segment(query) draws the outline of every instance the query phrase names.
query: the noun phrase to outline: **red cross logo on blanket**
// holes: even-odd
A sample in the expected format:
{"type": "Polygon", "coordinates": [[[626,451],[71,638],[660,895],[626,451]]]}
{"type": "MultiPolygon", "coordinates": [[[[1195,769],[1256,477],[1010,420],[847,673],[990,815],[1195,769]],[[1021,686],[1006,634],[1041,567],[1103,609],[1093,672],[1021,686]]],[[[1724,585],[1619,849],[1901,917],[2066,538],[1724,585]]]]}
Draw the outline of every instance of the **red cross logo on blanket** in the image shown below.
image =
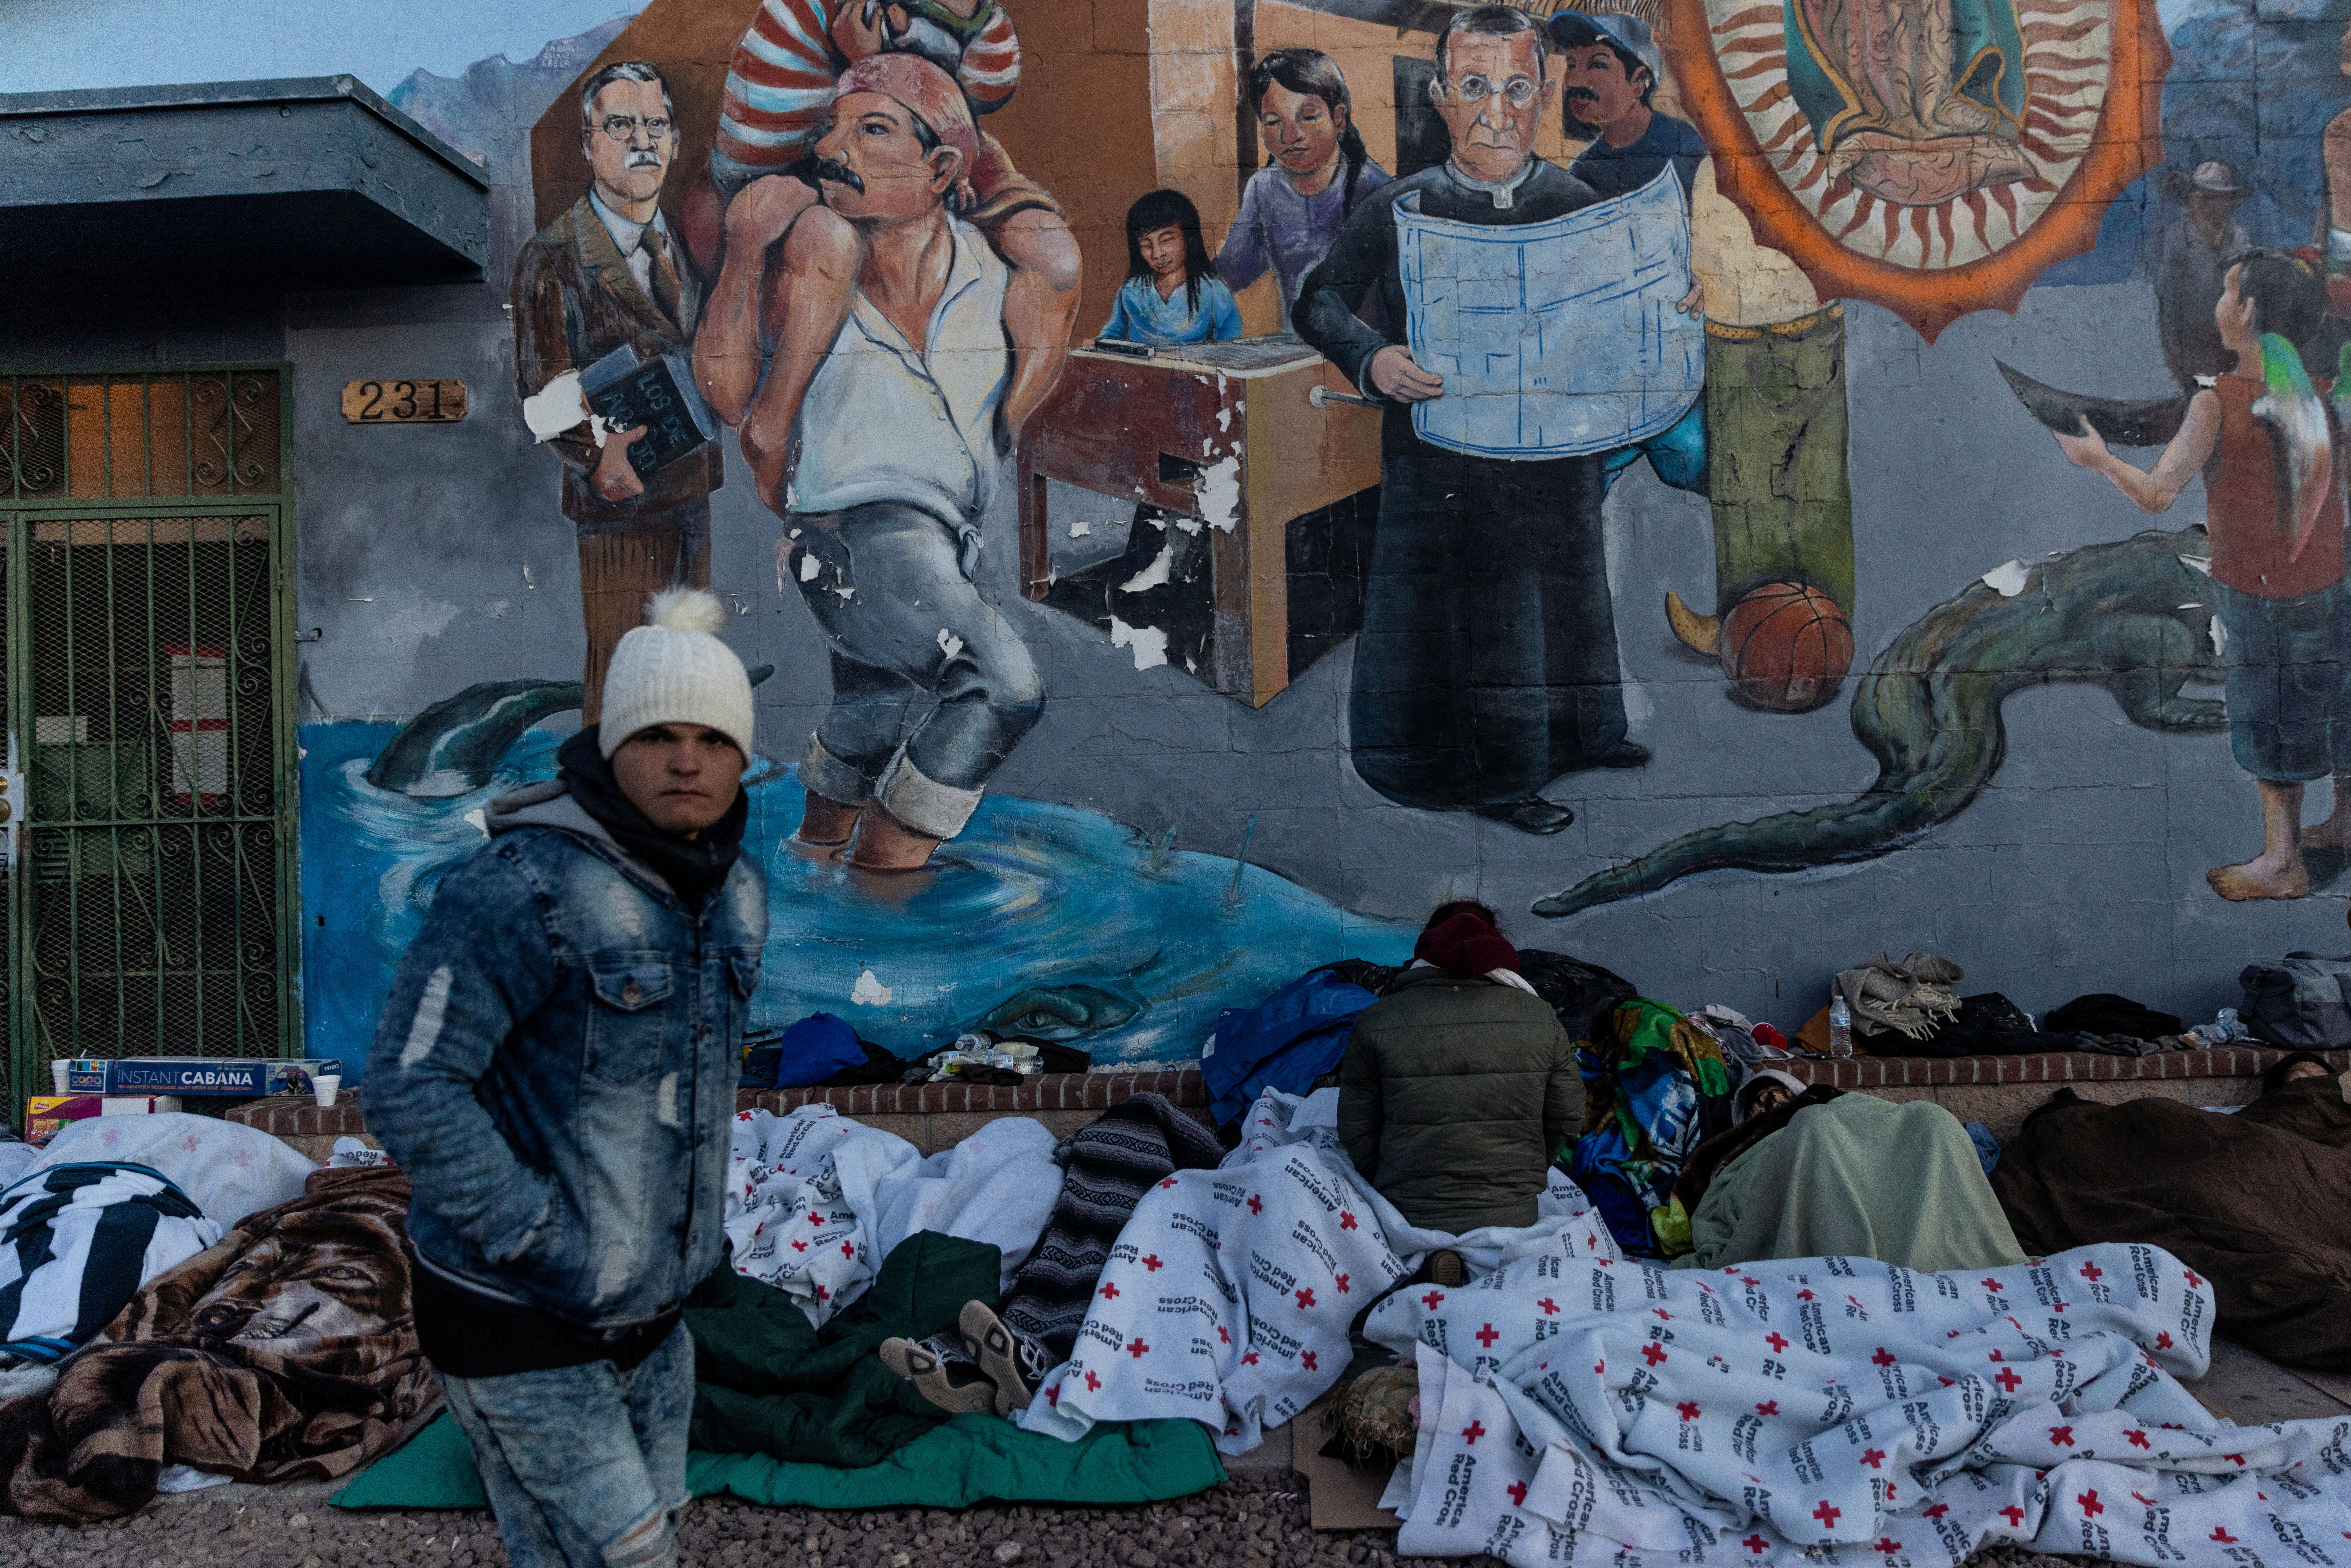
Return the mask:
{"type": "Polygon", "coordinates": [[[829,1289],[821,1284],[816,1286],[816,1291],[820,1301],[828,1301],[830,1296],[829,1289]]]}
{"type": "Polygon", "coordinates": [[[790,1244],[796,1251],[805,1252],[808,1249],[808,1244],[802,1241],[795,1239],[790,1244]]]}
{"type": "Polygon", "coordinates": [[[1537,1305],[1545,1315],[1557,1315],[1560,1310],[1553,1299],[1546,1297],[1538,1301],[1537,1305]]]}
{"type": "Polygon", "coordinates": [[[1096,1374],[1090,1370],[1083,1374],[1089,1391],[1098,1391],[1102,1385],[1101,1381],[1096,1374]]]}
{"type": "Polygon", "coordinates": [[[1779,1408],[1775,1400],[1760,1403],[1754,1407],[1760,1416],[1771,1416],[1779,1415],[1779,1408]]]}
{"type": "Polygon", "coordinates": [[[1685,1421],[1694,1421],[1699,1418],[1701,1412],[1699,1405],[1694,1401],[1677,1403],[1677,1408],[1680,1418],[1685,1421]]]}
{"type": "Polygon", "coordinates": [[[2184,1276],[2190,1288],[2199,1288],[2204,1281],[2192,1269],[2184,1271],[2184,1276]]]}
{"type": "Polygon", "coordinates": [[[853,1259],[855,1251],[854,1243],[849,1240],[844,1240],[841,1247],[842,1254],[845,1259],[853,1259]]]}
{"type": "Polygon", "coordinates": [[[2143,1430],[2133,1429],[2126,1431],[2124,1435],[2134,1447],[2144,1448],[2150,1448],[2149,1440],[2143,1430]]]}
{"type": "Polygon", "coordinates": [[[2011,1505],[2002,1508],[1996,1511],[2007,1518],[2012,1529],[2020,1528],[2025,1512],[2021,1507],[2011,1505]]]}
{"type": "Polygon", "coordinates": [[[1441,1291],[1433,1290],[1421,1298],[1425,1308],[1433,1311],[1445,1298],[1441,1291]]]}
{"type": "Polygon", "coordinates": [[[1492,1345],[1500,1336],[1489,1322],[1474,1336],[1483,1347],[1490,1349],[1492,1345]]]}
{"type": "Polygon", "coordinates": [[[2224,1544],[2235,1544],[2239,1539],[2228,1533],[2224,1528],[2216,1526],[2210,1538],[2214,1542],[2224,1544]]]}
{"type": "Polygon", "coordinates": [[[1357,1228],[1357,1222],[1355,1217],[1349,1211],[1342,1210],[1340,1216],[1341,1227],[1342,1230],[1353,1230],[1357,1228]]]}
{"type": "Polygon", "coordinates": [[[2093,1261],[2085,1262],[2079,1271],[2081,1277],[2094,1281],[2103,1277],[2102,1272],[2093,1261]]]}
{"type": "Polygon", "coordinates": [[[2160,1332],[2158,1336],[2156,1342],[2156,1348],[2170,1349],[2173,1343],[2168,1332],[2160,1332]]]}
{"type": "Polygon", "coordinates": [[[826,1223],[825,1218],[821,1213],[811,1211],[808,1217],[812,1227],[820,1228],[826,1223]]]}
{"type": "Polygon", "coordinates": [[[1798,1299],[1802,1301],[1810,1301],[1817,1299],[1816,1293],[1808,1289],[1798,1291],[1798,1299]]]}
{"type": "Polygon", "coordinates": [[[1142,1260],[1148,1272],[1155,1273],[1164,1265],[1155,1253],[1144,1257],[1142,1260]]]}
{"type": "Polygon", "coordinates": [[[2229,1462],[2241,1468],[2245,1464],[2244,1457],[2240,1454],[2229,1454],[2223,1456],[2229,1462]]]}
{"type": "Polygon", "coordinates": [[[1653,1342],[1643,1348],[1642,1356],[1653,1369],[1663,1363],[1667,1359],[1667,1354],[1661,1345],[1653,1342]]]}
{"type": "Polygon", "coordinates": [[[1991,1278],[1987,1278],[1980,1281],[1980,1285],[1989,1291],[1998,1293],[2004,1291],[2004,1287],[2001,1281],[1991,1278]]]}
{"type": "Polygon", "coordinates": [[[1760,1555],[1769,1550],[1770,1542],[1758,1534],[1750,1536],[1740,1542],[1753,1552],[1760,1555]]]}
{"type": "Polygon", "coordinates": [[[1510,1483],[1505,1490],[1510,1497],[1514,1506],[1522,1506],[1529,1490],[1528,1483],[1521,1480],[1510,1483]]]}
{"type": "Polygon", "coordinates": [[[1671,1314],[1663,1309],[1654,1309],[1655,1315],[1662,1321],[1670,1321],[1671,1314]]]}
{"type": "Polygon", "coordinates": [[[1217,1331],[1222,1343],[1229,1344],[1231,1341],[1228,1330],[1220,1324],[1217,1331]]]}
{"type": "Polygon", "coordinates": [[[1949,1505],[1937,1503],[1924,1511],[1924,1516],[1931,1520],[1938,1520],[1949,1511],[1949,1505]]]}
{"type": "Polygon", "coordinates": [[[1760,1284],[1760,1281],[1752,1277],[1741,1276],[1740,1282],[1746,1287],[1754,1287],[1760,1284]]]}
{"type": "Polygon", "coordinates": [[[1351,1276],[1343,1273],[1336,1276],[1334,1281],[1339,1291],[1343,1293],[1348,1293],[1350,1290],[1349,1281],[1351,1276]]]}
{"type": "Polygon", "coordinates": [[[1172,1176],[1161,1182],[1158,1186],[1163,1190],[1173,1188],[1179,1185],[1177,1178],[1172,1176]]]}
{"type": "Polygon", "coordinates": [[[1114,1282],[1108,1282],[1102,1287],[1098,1294],[1104,1299],[1116,1299],[1120,1293],[1114,1282]]]}
{"type": "Polygon", "coordinates": [[[2072,1427],[2060,1426],[2048,1428],[2053,1445],[2071,1447],[2075,1445],[2072,1427]]]}
{"type": "Polygon", "coordinates": [[[2077,1495],[2077,1503],[2082,1509],[2085,1516],[2094,1517],[2105,1511],[2104,1506],[2098,1500],[2095,1490],[2092,1490],[2077,1495]]]}
{"type": "Polygon", "coordinates": [[[1783,1354],[1791,1342],[1775,1331],[1766,1336],[1766,1343],[1771,1345],[1774,1354],[1783,1354]]]}
{"type": "Polygon", "coordinates": [[[1314,1295],[1311,1288],[1303,1288],[1293,1292],[1296,1299],[1297,1309],[1303,1310],[1315,1306],[1314,1295]]]}
{"type": "Polygon", "coordinates": [[[2012,1393],[2021,1385],[2022,1379],[2011,1369],[2003,1367],[1995,1379],[2006,1392],[2012,1393]]]}
{"type": "Polygon", "coordinates": [[[1819,1520],[1824,1527],[1833,1528],[1844,1511],[1837,1509],[1824,1500],[1812,1512],[1812,1516],[1819,1520]]]}
{"type": "Polygon", "coordinates": [[[1879,1540],[1874,1543],[1873,1549],[1882,1553],[1892,1554],[1900,1551],[1900,1543],[1882,1535],[1879,1540]]]}
{"type": "Polygon", "coordinates": [[[1872,1358],[1873,1364],[1881,1367],[1896,1364],[1898,1359],[1882,1347],[1878,1347],[1872,1358]]]}
{"type": "Polygon", "coordinates": [[[1248,1206],[1253,1216],[1261,1215],[1263,1206],[1260,1196],[1253,1194],[1248,1200],[1248,1206]]]}
{"type": "Polygon", "coordinates": [[[1058,1385],[1048,1388],[1044,1391],[1050,1407],[1057,1408],[1060,1389],[1058,1385]]]}
{"type": "Polygon", "coordinates": [[[1466,1444],[1473,1446],[1476,1440],[1487,1433],[1481,1422],[1474,1418],[1469,1426],[1463,1430],[1461,1435],[1466,1444]]]}
{"type": "Polygon", "coordinates": [[[1861,1457],[1861,1461],[1874,1469],[1882,1469],[1882,1464],[1886,1456],[1886,1451],[1869,1448],[1861,1457]]]}
{"type": "Polygon", "coordinates": [[[2158,1500],[2146,1497],[2134,1490],[2129,1494],[2142,1505],[2154,1506],[2158,1500]]]}
{"type": "Polygon", "coordinates": [[[1301,1352],[1301,1359],[1302,1366],[1310,1372],[1317,1370],[1317,1352],[1311,1350],[1301,1352]]]}
{"type": "Polygon", "coordinates": [[[1259,1354],[1252,1350],[1244,1354],[1241,1360],[1243,1364],[1253,1365],[1258,1364],[1259,1358],[1259,1354]]]}
{"type": "Polygon", "coordinates": [[[1138,1337],[1131,1341],[1125,1348],[1138,1361],[1152,1348],[1138,1337]]]}

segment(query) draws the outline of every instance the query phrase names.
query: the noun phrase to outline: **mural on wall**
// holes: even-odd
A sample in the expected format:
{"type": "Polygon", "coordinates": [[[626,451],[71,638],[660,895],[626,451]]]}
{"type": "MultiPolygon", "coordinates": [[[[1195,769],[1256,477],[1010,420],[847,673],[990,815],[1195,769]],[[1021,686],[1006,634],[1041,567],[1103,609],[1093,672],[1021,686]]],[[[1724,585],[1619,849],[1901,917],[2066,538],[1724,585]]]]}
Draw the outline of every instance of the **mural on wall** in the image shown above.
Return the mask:
{"type": "Polygon", "coordinates": [[[1343,761],[1400,836],[1441,813],[1493,822],[1554,893],[1534,913],[1580,916],[1710,873],[1813,876],[1909,847],[1977,802],[2004,760],[2008,696],[2060,681],[2103,688],[2129,724],[2168,737],[2230,735],[2259,852],[2210,873],[2219,899],[2304,897],[2351,860],[2351,784],[2326,821],[2300,823],[2306,782],[2351,772],[2337,370],[2351,289],[2350,98],[2334,25],[2297,27],[2274,54],[2292,105],[2244,106],[2258,19],[2242,7],[2188,6],[2168,46],[2152,0],[1607,0],[1529,10],[1336,0],[1167,0],[1147,7],[1151,55],[1081,36],[1064,0],[653,0],[641,16],[499,75],[411,84],[409,97],[516,171],[529,116],[529,234],[512,271],[517,403],[580,556],[585,669],[498,669],[409,722],[306,727],[305,895],[324,912],[306,983],[314,1032],[365,1033],[392,962],[493,793],[552,769],[553,726],[593,716],[602,660],[653,588],[708,580],[711,500],[759,507],[787,612],[821,639],[825,667],[766,671],[815,722],[756,765],[751,841],[768,867],[774,930],[761,1021],[829,1006],[907,1053],[985,1024],[1077,1041],[1110,1059],[1193,1055],[1219,1008],[1252,1001],[1314,959],[1403,956],[1408,928],[1349,914],[1340,871],[1176,852],[1171,828],[990,790],[1048,712],[1043,630],[1109,670],[1168,668],[1250,710],[1270,708],[1318,665],[1336,673],[1343,761]],[[2091,471],[2043,499],[2082,515],[2111,490],[2158,512],[2203,476],[2206,521],[2012,561],[1859,650],[1855,538],[1899,546],[1908,518],[1855,517],[1852,433],[1845,301],[1882,305],[1928,342],[1968,311],[2012,308],[2033,285],[2134,270],[2161,384],[2088,387],[2066,362],[1999,364],[2017,399],[1981,411],[2091,471]],[[1852,731],[1879,778],[1850,800],[1687,831],[1612,867],[1566,838],[1591,769],[1657,773],[1623,667],[1642,629],[1716,660],[1736,737],[1849,697],[1852,731]],[[1711,538],[1715,583],[1612,580],[1604,539],[1635,494],[1648,518],[1677,507],[1711,538]],[[995,601],[981,552],[1011,549],[1019,603],[995,601]],[[2166,84],[2192,38],[2199,69],[2166,84]]]}

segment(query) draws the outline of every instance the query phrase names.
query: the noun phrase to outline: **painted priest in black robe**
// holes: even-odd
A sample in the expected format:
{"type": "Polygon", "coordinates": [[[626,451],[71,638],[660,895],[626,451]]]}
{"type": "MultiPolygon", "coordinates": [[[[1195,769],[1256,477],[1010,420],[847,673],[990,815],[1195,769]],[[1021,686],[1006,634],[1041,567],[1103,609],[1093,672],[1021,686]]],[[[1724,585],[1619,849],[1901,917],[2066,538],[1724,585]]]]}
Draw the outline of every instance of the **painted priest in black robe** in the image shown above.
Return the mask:
{"type": "Polygon", "coordinates": [[[1454,12],[1438,41],[1433,99],[1451,135],[1449,162],[1385,186],[1361,201],[1322,265],[1303,282],[1295,329],[1365,393],[1385,399],[1381,502],[1350,702],[1351,758],[1358,775],[1387,799],[1416,809],[1472,811],[1532,833],[1556,832],[1573,822],[1573,811],[1539,796],[1560,775],[1596,767],[1639,767],[1648,751],[1628,740],[1602,535],[1602,455],[1493,457],[1425,442],[1416,431],[1414,406],[1443,392],[1443,379],[1416,363],[1405,343],[1408,315],[1395,205],[1416,194],[1423,217],[1501,228],[1554,220],[1600,199],[1583,182],[1531,153],[1537,125],[1557,83],[1547,77],[1541,25],[1510,6],[1483,5],[1454,12]],[[1371,327],[1355,313],[1375,287],[1384,326],[1371,327]]]}

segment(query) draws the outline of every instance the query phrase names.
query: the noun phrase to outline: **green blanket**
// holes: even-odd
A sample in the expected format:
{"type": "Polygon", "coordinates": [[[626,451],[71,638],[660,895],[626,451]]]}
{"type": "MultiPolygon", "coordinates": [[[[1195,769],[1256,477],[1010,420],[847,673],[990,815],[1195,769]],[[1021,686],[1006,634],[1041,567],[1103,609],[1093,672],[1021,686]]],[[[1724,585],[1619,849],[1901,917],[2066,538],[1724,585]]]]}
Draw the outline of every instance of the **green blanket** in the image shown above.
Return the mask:
{"type": "Polygon", "coordinates": [[[1787,1126],[1738,1156],[1717,1176],[1691,1219],[1693,1249],[1673,1266],[1711,1268],[1745,1261],[1834,1256],[1865,1257],[1918,1270],[1970,1270],[2022,1264],[2024,1256],[1995,1197],[1964,1128],[1949,1112],[1929,1102],[1892,1103],[1865,1094],[1850,1093],[1799,1112],[1787,1126]]]}
{"type": "MultiPolygon", "coordinates": [[[[844,1509],[905,1507],[962,1508],[990,1500],[1109,1506],[1169,1500],[1218,1486],[1226,1477],[1207,1428],[1186,1419],[1099,1424],[1075,1443],[1024,1432],[991,1416],[964,1415],[932,1428],[879,1464],[853,1470],[781,1461],[764,1455],[692,1453],[687,1479],[695,1496],[726,1492],[762,1505],[844,1509]]],[[[369,1466],[331,1499],[345,1509],[482,1510],[488,1505],[466,1440],[453,1417],[444,1412],[406,1445],[369,1466]]]]}
{"type": "MultiPolygon", "coordinates": [[[[967,1505],[987,1499],[1106,1504],[1164,1500],[1217,1485],[1225,1477],[1206,1428],[1186,1420],[1101,1425],[1076,1444],[1023,1432],[990,1416],[946,1416],[889,1370],[874,1353],[886,1337],[919,1338],[953,1326],[967,1301],[997,1299],[1000,1256],[996,1247],[923,1231],[895,1247],[864,1295],[819,1329],[785,1293],[722,1269],[688,1299],[683,1317],[695,1340],[697,1390],[692,1418],[689,1481],[696,1496],[724,1490],[754,1501],[834,1508],[967,1505]]],[[[342,1507],[483,1508],[486,1504],[464,1433],[445,1413],[410,1443],[365,1470],[332,1500],[342,1507]]]]}
{"type": "Polygon", "coordinates": [[[884,1338],[918,1338],[953,1328],[967,1301],[997,1301],[1000,1255],[996,1246],[920,1231],[893,1249],[869,1289],[852,1305],[817,1329],[788,1294],[723,1268],[688,1298],[683,1317],[695,1340],[698,1387],[689,1437],[692,1448],[715,1453],[760,1454],[785,1461],[838,1467],[870,1467],[948,1418],[883,1364],[876,1354],[884,1338]]]}

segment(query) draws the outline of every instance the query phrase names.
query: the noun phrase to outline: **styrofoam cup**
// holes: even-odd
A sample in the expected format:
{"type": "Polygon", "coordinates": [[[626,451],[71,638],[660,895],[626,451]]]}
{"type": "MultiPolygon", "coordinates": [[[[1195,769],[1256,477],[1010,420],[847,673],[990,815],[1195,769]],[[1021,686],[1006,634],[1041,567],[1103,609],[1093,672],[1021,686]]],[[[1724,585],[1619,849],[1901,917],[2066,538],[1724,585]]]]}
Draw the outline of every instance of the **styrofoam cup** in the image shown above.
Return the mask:
{"type": "Polygon", "coordinates": [[[66,1059],[55,1059],[49,1064],[54,1093],[58,1096],[66,1096],[69,1092],[69,1061],[66,1059]]]}
{"type": "Polygon", "coordinates": [[[312,1080],[317,1105],[320,1107],[331,1107],[336,1103],[340,1082],[340,1074],[313,1075],[312,1080]]]}

